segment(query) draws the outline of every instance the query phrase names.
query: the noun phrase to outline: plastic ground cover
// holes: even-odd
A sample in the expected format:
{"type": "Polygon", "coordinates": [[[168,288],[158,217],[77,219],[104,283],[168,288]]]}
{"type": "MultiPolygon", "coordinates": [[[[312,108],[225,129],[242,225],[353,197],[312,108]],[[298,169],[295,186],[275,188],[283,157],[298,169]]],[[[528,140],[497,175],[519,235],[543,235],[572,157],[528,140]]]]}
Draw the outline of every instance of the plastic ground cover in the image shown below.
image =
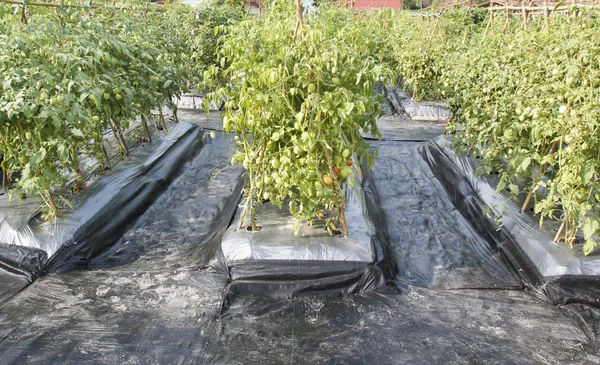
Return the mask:
{"type": "Polygon", "coordinates": [[[91,259],[90,269],[46,274],[0,307],[0,364],[374,364],[476,364],[592,364],[600,362],[600,355],[579,325],[560,307],[525,291],[523,282],[501,252],[461,214],[420,153],[421,142],[371,142],[379,155],[372,172],[372,187],[378,192],[380,207],[394,261],[401,269],[387,284],[373,291],[354,295],[316,295],[281,298],[238,294],[230,291],[230,277],[219,248],[240,196],[242,168],[228,165],[234,146],[221,135],[208,143],[137,222],[115,245],[91,259]]]}
{"type": "Polygon", "coordinates": [[[5,196],[1,202],[0,227],[0,250],[0,277],[21,277],[0,290],[0,303],[19,289],[18,283],[29,283],[44,272],[86,267],[92,257],[113,244],[135,221],[177,174],[182,165],[191,156],[195,155],[203,143],[202,134],[198,127],[190,123],[179,123],[154,146],[138,151],[110,173],[90,184],[89,191],[80,202],[75,203],[77,208],[71,211],[65,211],[52,223],[41,223],[32,217],[37,213],[38,202],[33,199],[9,201],[5,196]]]}
{"type": "Polygon", "coordinates": [[[345,194],[347,205],[345,213],[349,235],[328,235],[323,222],[317,222],[311,227],[301,222],[297,236],[293,234],[294,219],[284,203],[281,209],[268,203],[258,207],[256,224],[261,228],[256,232],[250,232],[244,227],[239,227],[239,221],[244,209],[239,207],[231,225],[223,237],[221,248],[231,281],[228,289],[237,295],[258,295],[279,298],[292,298],[297,296],[330,293],[354,294],[375,289],[384,285],[387,278],[392,278],[398,269],[390,258],[388,241],[384,223],[377,211],[379,207],[378,197],[372,188],[370,176],[364,170],[361,175],[355,172],[351,183],[346,185],[345,194]]]}
{"type": "Polygon", "coordinates": [[[476,174],[477,160],[455,153],[450,147],[450,137],[441,136],[421,146],[421,153],[445,188],[455,205],[473,226],[486,236],[488,240],[501,250],[529,288],[562,308],[578,322],[597,348],[600,344],[600,254],[596,252],[588,256],[583,255],[580,243],[572,249],[563,244],[557,244],[552,241],[552,227],[557,228],[558,222],[547,222],[543,229],[539,228],[537,220],[528,212],[522,212],[512,198],[506,193],[496,191],[497,179],[493,176],[481,176],[476,174]],[[502,228],[498,229],[492,218],[487,218],[486,208],[502,221],[502,228]]]}

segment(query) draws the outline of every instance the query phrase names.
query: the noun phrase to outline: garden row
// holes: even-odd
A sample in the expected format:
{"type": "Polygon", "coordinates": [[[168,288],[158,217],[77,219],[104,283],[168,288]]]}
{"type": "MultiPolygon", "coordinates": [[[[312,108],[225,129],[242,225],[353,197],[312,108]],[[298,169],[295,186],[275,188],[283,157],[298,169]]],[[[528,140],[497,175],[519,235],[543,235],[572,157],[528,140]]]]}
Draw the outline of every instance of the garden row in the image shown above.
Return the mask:
{"type": "Polygon", "coordinates": [[[301,6],[297,10],[291,2],[277,1],[269,4],[262,16],[244,21],[229,29],[219,28],[219,32],[227,32],[219,54],[220,62],[204,73],[205,85],[216,90],[211,97],[217,100],[226,99],[223,120],[225,131],[234,132],[237,149],[231,162],[242,164],[247,171],[244,191],[246,208],[240,223],[252,230],[260,229],[255,222],[255,212],[258,205],[267,202],[280,206],[285,202],[296,219],[294,229],[297,234],[301,221],[324,220],[330,234],[347,231],[345,216],[345,182],[353,179],[353,171],[358,171],[363,159],[367,167],[373,163],[374,155],[361,135],[361,130],[378,136],[376,121],[381,114],[381,99],[377,98],[374,86],[376,82],[392,81],[391,71],[382,62],[382,29],[389,26],[386,14],[377,12],[359,13],[322,3],[318,12],[303,13],[301,6]]]}
{"type": "Polygon", "coordinates": [[[226,7],[213,13],[209,7],[193,11],[186,7],[165,7],[163,11],[153,11],[147,7],[109,8],[57,7],[27,7],[26,19],[20,7],[0,3],[0,72],[3,77],[0,86],[0,152],[4,186],[12,179],[15,188],[10,191],[39,196],[47,204],[46,218],[51,219],[57,214],[57,200],[53,197],[55,189],[74,177],[81,188],[87,186],[80,168],[80,155],[84,154],[106,164],[108,156],[102,152],[103,131],[112,130],[124,155],[130,153],[123,132],[132,120],[140,118],[148,134],[147,118],[163,103],[169,104],[196,80],[195,75],[208,65],[216,47],[213,22],[220,24],[228,18],[239,19],[242,13],[240,8],[226,7]]]}
{"type": "Polygon", "coordinates": [[[393,63],[401,76],[405,86],[415,98],[448,99],[454,115],[448,130],[456,133],[456,146],[482,157],[482,172],[498,174],[500,179],[498,190],[509,189],[513,194],[527,197],[522,209],[527,210],[533,199],[534,212],[539,215],[541,225],[548,218],[561,219],[563,223],[555,239],[572,244],[577,240],[577,231],[583,230],[584,253],[589,254],[597,245],[600,232],[600,185],[598,172],[600,168],[600,46],[597,35],[600,30],[598,18],[586,12],[577,16],[553,16],[549,23],[530,21],[528,30],[521,29],[522,21],[518,16],[498,16],[488,25],[487,11],[462,9],[436,18],[415,17],[408,14],[398,14],[387,45],[394,56],[393,63]]]}

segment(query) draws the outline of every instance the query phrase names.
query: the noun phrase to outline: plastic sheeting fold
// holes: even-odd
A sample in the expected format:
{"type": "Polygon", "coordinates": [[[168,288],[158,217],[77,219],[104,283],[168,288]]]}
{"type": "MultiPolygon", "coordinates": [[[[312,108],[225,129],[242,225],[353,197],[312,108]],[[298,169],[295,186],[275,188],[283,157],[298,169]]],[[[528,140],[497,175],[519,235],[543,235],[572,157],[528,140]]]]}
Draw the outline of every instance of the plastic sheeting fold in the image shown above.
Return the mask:
{"type": "MultiPolygon", "coordinates": [[[[66,212],[52,223],[41,224],[32,218],[38,204],[33,198],[22,202],[13,200],[4,212],[0,224],[3,228],[0,241],[11,242],[11,244],[0,244],[0,271],[25,277],[29,283],[43,272],[60,271],[85,267],[93,257],[114,244],[121,236],[152,203],[177,175],[183,166],[203,145],[202,131],[196,126],[189,123],[179,123],[148,153],[131,157],[127,162],[108,175],[92,183],[89,191],[73,212],[66,212]]],[[[7,290],[2,296],[11,295],[11,291],[7,290]]]]}

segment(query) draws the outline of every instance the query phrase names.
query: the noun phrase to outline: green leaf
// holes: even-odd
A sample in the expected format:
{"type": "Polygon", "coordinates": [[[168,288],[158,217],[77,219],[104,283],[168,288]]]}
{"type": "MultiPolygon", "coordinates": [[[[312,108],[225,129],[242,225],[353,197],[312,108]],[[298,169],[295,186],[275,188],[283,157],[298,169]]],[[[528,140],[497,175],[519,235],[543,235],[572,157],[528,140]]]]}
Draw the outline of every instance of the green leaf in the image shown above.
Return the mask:
{"type": "Polygon", "coordinates": [[[300,226],[300,221],[297,219],[295,219],[293,225],[294,235],[297,236],[299,232],[300,226]]]}
{"type": "Polygon", "coordinates": [[[71,131],[72,135],[76,136],[77,137],[83,138],[84,136],[83,132],[80,129],[76,128],[72,128],[71,131]]]}
{"type": "Polygon", "coordinates": [[[589,239],[593,236],[600,226],[600,224],[597,219],[594,219],[590,217],[587,217],[583,226],[583,229],[584,239],[588,240],[589,239]]]}
{"type": "Polygon", "coordinates": [[[37,169],[40,163],[44,158],[46,155],[46,149],[42,147],[35,153],[30,157],[30,164],[32,169],[37,169]]]}
{"type": "Polygon", "coordinates": [[[531,158],[530,157],[526,157],[522,162],[520,166],[520,168],[522,171],[526,171],[529,166],[531,162],[531,158]]]}
{"type": "Polygon", "coordinates": [[[583,184],[586,185],[592,180],[596,172],[596,171],[593,165],[587,164],[583,166],[582,171],[582,176],[583,184]]]}
{"type": "Polygon", "coordinates": [[[587,239],[584,244],[583,248],[583,252],[586,256],[593,252],[598,243],[596,242],[592,239],[587,239]]]}

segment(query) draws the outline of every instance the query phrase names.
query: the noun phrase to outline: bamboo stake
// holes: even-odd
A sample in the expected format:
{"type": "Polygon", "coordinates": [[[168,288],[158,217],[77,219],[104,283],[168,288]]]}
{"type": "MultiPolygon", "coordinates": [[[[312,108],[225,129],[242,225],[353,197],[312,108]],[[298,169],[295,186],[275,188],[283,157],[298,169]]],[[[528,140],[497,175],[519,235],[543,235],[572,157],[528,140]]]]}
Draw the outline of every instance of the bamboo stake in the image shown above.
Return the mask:
{"type": "Polygon", "coordinates": [[[510,34],[510,12],[507,11],[506,14],[506,20],[504,26],[502,30],[503,35],[507,29],[510,34]]]}
{"type": "MultiPolygon", "coordinates": [[[[488,32],[490,28],[492,23],[492,18],[490,14],[490,17],[487,25],[483,35],[482,38],[483,41],[485,39],[488,32]]],[[[491,12],[489,13],[491,14],[491,12]]]]}

